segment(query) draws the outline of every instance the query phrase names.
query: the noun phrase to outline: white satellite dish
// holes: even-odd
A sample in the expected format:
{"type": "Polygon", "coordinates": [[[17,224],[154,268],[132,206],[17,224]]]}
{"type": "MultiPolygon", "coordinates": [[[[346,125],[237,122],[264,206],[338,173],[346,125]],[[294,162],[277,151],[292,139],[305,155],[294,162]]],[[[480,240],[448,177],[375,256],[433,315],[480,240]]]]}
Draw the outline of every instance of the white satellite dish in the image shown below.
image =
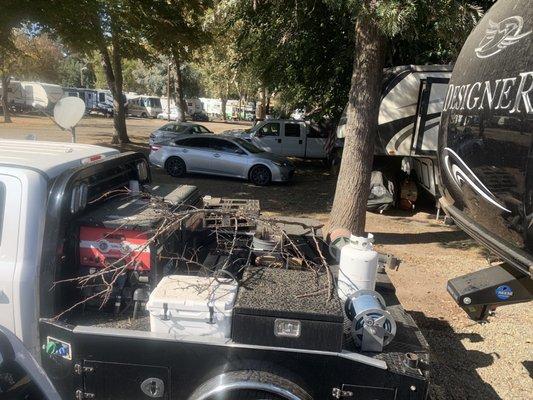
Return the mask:
{"type": "Polygon", "coordinates": [[[85,111],[85,105],[84,101],[77,97],[66,97],[59,100],[56,104],[54,108],[54,119],[57,124],[66,130],[70,130],[75,127],[84,115],[85,111]]]}
{"type": "Polygon", "coordinates": [[[77,97],[66,97],[59,100],[54,107],[54,119],[57,125],[66,130],[70,131],[72,136],[72,142],[76,142],[75,127],[85,114],[85,105],[84,101],[77,97]]]}

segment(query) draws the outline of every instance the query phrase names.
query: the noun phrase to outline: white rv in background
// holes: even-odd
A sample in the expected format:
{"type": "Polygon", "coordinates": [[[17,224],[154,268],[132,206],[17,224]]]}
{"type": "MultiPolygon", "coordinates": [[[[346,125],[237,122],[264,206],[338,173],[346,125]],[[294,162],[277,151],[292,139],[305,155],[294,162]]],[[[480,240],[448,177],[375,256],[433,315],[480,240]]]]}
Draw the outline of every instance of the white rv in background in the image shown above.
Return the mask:
{"type": "Polygon", "coordinates": [[[84,101],[86,108],[86,113],[89,114],[91,113],[102,114],[106,116],[112,116],[114,107],[113,104],[113,97],[110,90],[98,89],[74,88],[64,88],[64,97],[70,97],[68,96],[78,97],[84,101]]]}
{"type": "Polygon", "coordinates": [[[157,118],[157,115],[163,111],[160,98],[155,96],[137,95],[127,95],[127,113],[131,116],[139,117],[144,118],[157,118]]]}
{"type": "Polygon", "coordinates": [[[63,97],[63,91],[62,87],[58,85],[38,82],[22,81],[21,84],[24,90],[25,102],[26,107],[31,107],[41,109],[49,109],[63,97]]]}
{"type": "MultiPolygon", "coordinates": [[[[378,130],[375,141],[374,160],[373,170],[382,172],[389,181],[398,181],[401,176],[406,174],[412,176],[418,185],[434,197],[439,197],[436,179],[436,156],[440,118],[449,81],[453,67],[449,65],[426,65],[422,66],[408,65],[384,70],[384,80],[378,120],[378,130]]],[[[343,140],[346,121],[346,117],[344,112],[337,129],[337,137],[343,140]]],[[[397,184],[394,189],[399,189],[397,184]]]]}
{"type": "Polygon", "coordinates": [[[185,100],[187,105],[187,114],[192,115],[196,113],[200,113],[204,111],[204,109],[203,104],[201,100],[196,98],[191,98],[193,99],[187,99],[185,100]]]}
{"type": "MultiPolygon", "coordinates": [[[[8,102],[11,108],[20,111],[26,109],[25,93],[20,81],[10,80],[8,88],[8,102]]],[[[0,82],[0,99],[2,99],[2,85],[0,82]]]]}

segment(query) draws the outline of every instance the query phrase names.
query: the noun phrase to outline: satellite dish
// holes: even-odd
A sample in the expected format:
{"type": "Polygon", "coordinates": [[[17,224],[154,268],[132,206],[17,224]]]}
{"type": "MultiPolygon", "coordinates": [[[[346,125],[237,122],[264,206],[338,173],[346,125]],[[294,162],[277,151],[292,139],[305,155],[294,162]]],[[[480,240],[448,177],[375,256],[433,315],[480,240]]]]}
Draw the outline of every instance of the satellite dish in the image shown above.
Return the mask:
{"type": "Polygon", "coordinates": [[[54,119],[56,123],[64,129],[71,131],[78,123],[84,115],[85,111],[85,105],[84,101],[77,97],[66,97],[59,100],[56,104],[54,108],[54,119]]]}

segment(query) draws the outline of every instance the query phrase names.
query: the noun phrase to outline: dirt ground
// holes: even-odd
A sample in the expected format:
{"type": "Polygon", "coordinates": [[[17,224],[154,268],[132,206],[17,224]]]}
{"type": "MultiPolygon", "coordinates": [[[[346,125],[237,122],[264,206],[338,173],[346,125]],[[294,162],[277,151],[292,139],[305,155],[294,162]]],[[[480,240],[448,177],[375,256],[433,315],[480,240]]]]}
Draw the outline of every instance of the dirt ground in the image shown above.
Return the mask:
{"type": "MultiPolygon", "coordinates": [[[[441,400],[450,399],[533,399],[533,312],[529,304],[503,307],[497,310],[497,316],[484,324],[473,323],[445,292],[447,279],[488,266],[485,252],[462,232],[435,220],[434,209],[427,207],[412,213],[394,211],[383,214],[367,213],[367,231],[374,233],[380,250],[392,253],[402,260],[400,270],[388,272],[396,287],[399,298],[423,331],[432,349],[432,398],[441,400]]],[[[276,215],[304,216],[326,221],[332,203],[336,178],[319,163],[299,161],[298,170],[292,183],[275,185],[268,187],[256,187],[243,181],[202,176],[190,176],[180,179],[171,178],[162,171],[154,170],[154,181],[197,185],[203,194],[240,198],[258,198],[265,213],[276,215]]],[[[35,134],[39,140],[70,141],[69,134],[60,131],[51,121],[41,117],[14,118],[13,124],[0,124],[0,138],[23,138],[29,134],[35,134]]],[[[85,118],[77,128],[78,142],[105,144],[110,142],[112,130],[112,119],[85,118]]],[[[134,119],[128,119],[128,131],[133,142],[126,150],[147,151],[147,135],[165,121],[134,119]]],[[[203,124],[216,132],[246,126],[212,122],[203,124]]]]}

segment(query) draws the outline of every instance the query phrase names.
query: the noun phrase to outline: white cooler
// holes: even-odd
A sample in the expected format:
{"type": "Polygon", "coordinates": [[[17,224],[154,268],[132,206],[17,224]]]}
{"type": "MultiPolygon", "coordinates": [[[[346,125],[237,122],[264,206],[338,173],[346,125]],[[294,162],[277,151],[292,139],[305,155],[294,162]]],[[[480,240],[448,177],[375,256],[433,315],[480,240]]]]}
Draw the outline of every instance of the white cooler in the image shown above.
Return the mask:
{"type": "Polygon", "coordinates": [[[220,283],[213,278],[181,275],[171,275],[163,278],[151,294],[146,307],[150,314],[151,332],[171,334],[177,336],[206,336],[220,338],[230,338],[232,312],[237,292],[237,286],[236,282],[220,283]]]}

